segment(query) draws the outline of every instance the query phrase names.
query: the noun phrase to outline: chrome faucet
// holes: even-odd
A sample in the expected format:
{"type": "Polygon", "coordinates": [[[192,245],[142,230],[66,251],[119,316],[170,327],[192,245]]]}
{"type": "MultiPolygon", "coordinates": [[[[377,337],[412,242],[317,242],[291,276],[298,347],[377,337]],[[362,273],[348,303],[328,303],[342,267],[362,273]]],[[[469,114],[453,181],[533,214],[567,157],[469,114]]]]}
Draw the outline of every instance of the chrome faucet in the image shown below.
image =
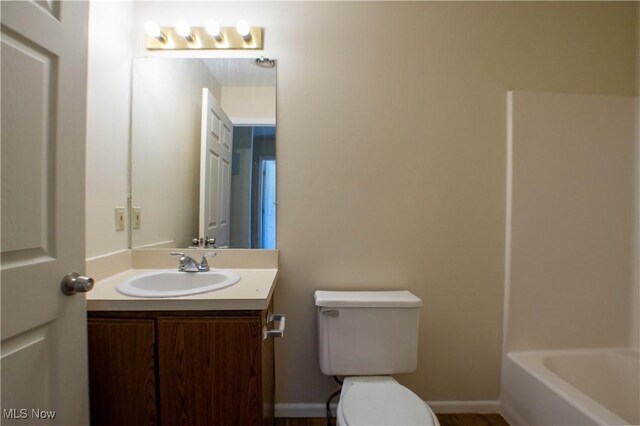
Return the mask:
{"type": "Polygon", "coordinates": [[[181,252],[171,252],[170,254],[173,256],[181,256],[179,260],[179,265],[178,270],[184,272],[206,272],[210,270],[210,268],[206,258],[208,256],[214,257],[217,254],[215,252],[205,253],[199,263],[194,259],[192,257],[188,256],[181,252]]]}

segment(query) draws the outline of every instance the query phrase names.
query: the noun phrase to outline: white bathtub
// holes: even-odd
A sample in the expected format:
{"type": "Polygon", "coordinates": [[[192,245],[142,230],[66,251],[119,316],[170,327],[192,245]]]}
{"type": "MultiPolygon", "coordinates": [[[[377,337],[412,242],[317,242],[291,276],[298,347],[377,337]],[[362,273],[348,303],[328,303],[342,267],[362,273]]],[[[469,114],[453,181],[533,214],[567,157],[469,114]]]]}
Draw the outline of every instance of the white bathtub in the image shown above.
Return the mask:
{"type": "Polygon", "coordinates": [[[640,357],[637,351],[626,349],[591,349],[587,350],[567,350],[512,352],[508,353],[503,364],[502,388],[501,401],[503,414],[512,425],[601,425],[640,424],[640,357]]]}

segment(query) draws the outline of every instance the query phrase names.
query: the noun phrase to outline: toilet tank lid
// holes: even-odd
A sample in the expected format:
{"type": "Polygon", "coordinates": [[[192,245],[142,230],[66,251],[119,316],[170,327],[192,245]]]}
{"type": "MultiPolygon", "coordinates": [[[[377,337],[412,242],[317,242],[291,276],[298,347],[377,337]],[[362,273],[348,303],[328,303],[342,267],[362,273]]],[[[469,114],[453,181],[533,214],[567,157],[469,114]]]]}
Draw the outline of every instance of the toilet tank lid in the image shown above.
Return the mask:
{"type": "Polygon", "coordinates": [[[422,306],[422,300],[408,291],[323,291],[319,290],[315,292],[315,305],[321,307],[378,307],[395,308],[399,307],[406,308],[418,308],[422,306]]]}

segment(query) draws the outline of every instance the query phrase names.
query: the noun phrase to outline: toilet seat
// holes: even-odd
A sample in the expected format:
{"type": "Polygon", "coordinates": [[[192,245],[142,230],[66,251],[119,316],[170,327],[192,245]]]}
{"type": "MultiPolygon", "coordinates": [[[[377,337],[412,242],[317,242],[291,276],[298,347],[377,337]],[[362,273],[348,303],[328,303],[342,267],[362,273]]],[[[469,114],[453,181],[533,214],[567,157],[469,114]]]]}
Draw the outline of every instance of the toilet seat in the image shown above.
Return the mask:
{"type": "Polygon", "coordinates": [[[342,392],[339,407],[339,415],[348,426],[369,425],[410,425],[433,426],[439,424],[429,407],[415,394],[405,387],[394,381],[378,381],[374,382],[355,382],[342,392]]]}

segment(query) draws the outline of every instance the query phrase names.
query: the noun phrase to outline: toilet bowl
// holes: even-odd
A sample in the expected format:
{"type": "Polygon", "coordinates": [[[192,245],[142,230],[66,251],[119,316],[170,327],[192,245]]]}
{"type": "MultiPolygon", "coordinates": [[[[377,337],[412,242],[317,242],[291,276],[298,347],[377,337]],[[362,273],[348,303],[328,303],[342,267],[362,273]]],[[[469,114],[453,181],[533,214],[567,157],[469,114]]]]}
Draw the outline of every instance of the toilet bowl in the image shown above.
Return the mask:
{"type": "Polygon", "coordinates": [[[427,404],[411,391],[389,376],[362,376],[358,377],[348,377],[344,380],[336,415],[338,426],[373,426],[377,425],[394,426],[406,425],[439,426],[438,419],[427,404]]]}
{"type": "Polygon", "coordinates": [[[338,426],[372,426],[377,425],[394,426],[407,425],[440,426],[437,418],[423,400],[410,390],[397,382],[390,374],[411,373],[417,368],[419,314],[422,303],[421,299],[407,291],[315,291],[315,300],[318,311],[319,361],[321,370],[325,375],[345,376],[336,415],[338,426]]]}

